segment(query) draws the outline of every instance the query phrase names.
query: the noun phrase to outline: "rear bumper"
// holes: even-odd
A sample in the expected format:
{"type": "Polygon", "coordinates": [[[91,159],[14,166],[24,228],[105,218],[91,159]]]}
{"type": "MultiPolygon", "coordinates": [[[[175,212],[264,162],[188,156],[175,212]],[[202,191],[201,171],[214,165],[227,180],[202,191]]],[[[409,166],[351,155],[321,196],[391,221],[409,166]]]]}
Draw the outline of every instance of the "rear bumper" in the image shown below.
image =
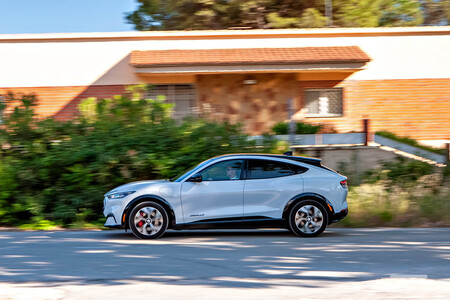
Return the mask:
{"type": "Polygon", "coordinates": [[[348,208],[347,208],[345,209],[344,209],[339,212],[334,214],[331,219],[331,223],[333,223],[337,222],[341,220],[348,215],[348,208]]]}

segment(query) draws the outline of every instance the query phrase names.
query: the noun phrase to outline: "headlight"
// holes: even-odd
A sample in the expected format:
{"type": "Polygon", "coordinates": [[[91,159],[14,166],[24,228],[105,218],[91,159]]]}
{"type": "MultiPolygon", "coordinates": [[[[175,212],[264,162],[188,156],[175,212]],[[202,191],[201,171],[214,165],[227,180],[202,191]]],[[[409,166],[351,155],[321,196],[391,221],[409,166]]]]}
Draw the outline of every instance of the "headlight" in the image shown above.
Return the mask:
{"type": "Polygon", "coordinates": [[[134,193],[136,191],[128,191],[124,192],[121,192],[107,195],[108,198],[111,199],[120,199],[125,197],[129,195],[134,193]]]}

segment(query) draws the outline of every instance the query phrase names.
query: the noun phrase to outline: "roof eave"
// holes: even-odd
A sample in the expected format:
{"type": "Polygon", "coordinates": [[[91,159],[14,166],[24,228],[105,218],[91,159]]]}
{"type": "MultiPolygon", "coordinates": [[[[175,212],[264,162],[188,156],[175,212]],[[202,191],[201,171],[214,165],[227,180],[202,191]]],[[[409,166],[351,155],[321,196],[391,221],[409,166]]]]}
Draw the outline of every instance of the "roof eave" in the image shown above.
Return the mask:
{"type": "Polygon", "coordinates": [[[291,73],[306,72],[325,72],[329,71],[338,72],[355,72],[364,68],[365,63],[340,63],[338,64],[311,64],[289,65],[228,65],[220,66],[216,65],[194,66],[180,66],[136,68],[135,71],[138,74],[208,74],[227,73],[231,74],[236,73],[270,73],[287,72],[291,73]]]}
{"type": "Polygon", "coordinates": [[[288,62],[284,61],[262,62],[244,62],[210,63],[185,63],[163,64],[154,63],[144,64],[136,64],[130,63],[130,65],[136,68],[177,67],[215,66],[261,66],[300,65],[309,65],[313,64],[316,65],[339,64],[364,64],[370,61],[370,59],[356,59],[352,60],[334,60],[312,61],[302,61],[304,62],[292,61],[288,62]]]}

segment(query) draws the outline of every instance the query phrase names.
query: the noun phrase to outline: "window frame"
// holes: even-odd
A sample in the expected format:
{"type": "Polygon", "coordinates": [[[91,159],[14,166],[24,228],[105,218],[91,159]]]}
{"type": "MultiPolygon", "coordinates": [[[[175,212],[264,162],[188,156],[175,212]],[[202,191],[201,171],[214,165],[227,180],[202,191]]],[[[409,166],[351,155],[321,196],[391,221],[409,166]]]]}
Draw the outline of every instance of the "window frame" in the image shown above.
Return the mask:
{"type": "Polygon", "coordinates": [[[329,113],[323,114],[317,113],[319,114],[314,114],[306,112],[305,115],[306,118],[316,118],[343,117],[344,115],[344,88],[340,87],[333,87],[331,88],[306,88],[303,90],[304,102],[304,107],[307,108],[307,95],[306,97],[307,92],[314,92],[335,91],[340,91],[341,111],[341,113],[329,113]]]}

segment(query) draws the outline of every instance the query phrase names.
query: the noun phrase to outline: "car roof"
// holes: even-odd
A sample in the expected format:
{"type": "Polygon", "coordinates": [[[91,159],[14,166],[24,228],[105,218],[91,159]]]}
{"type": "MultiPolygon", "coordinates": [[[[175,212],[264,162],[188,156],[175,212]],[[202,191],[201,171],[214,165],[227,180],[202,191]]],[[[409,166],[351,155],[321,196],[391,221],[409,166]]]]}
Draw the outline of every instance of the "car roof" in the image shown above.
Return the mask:
{"type": "Polygon", "coordinates": [[[315,166],[322,167],[321,163],[321,159],[313,158],[298,156],[283,155],[271,154],[266,154],[244,153],[241,153],[237,154],[230,154],[222,155],[215,158],[237,157],[244,157],[249,158],[247,157],[256,158],[269,158],[286,159],[288,160],[300,162],[315,166]]]}

